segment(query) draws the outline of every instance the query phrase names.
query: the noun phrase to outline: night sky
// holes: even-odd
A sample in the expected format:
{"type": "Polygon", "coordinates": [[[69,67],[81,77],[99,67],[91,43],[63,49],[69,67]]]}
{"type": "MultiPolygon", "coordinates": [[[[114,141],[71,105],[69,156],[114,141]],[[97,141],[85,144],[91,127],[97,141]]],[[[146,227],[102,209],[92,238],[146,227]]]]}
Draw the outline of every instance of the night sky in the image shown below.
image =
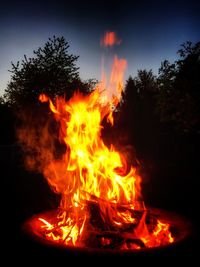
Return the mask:
{"type": "Polygon", "coordinates": [[[80,75],[82,79],[95,78],[100,79],[101,61],[102,53],[109,59],[115,52],[120,57],[126,58],[128,62],[128,68],[126,72],[126,78],[130,75],[135,75],[138,69],[153,69],[154,73],[156,74],[162,60],[167,59],[172,61],[176,59],[176,53],[182,43],[186,41],[196,42],[200,40],[200,5],[197,0],[183,1],[132,1],[128,0],[118,1],[100,0],[88,1],[66,0],[46,1],[36,0],[34,1],[1,1],[0,16],[0,95],[2,93],[10,79],[10,74],[7,69],[11,69],[11,61],[15,62],[22,59],[24,54],[31,56],[34,49],[44,45],[48,38],[54,35],[59,36],[64,36],[69,43],[70,47],[69,52],[80,56],[77,64],[80,68],[80,75]],[[111,50],[100,47],[100,39],[106,31],[115,31],[122,41],[121,45],[116,47],[111,50]]]}

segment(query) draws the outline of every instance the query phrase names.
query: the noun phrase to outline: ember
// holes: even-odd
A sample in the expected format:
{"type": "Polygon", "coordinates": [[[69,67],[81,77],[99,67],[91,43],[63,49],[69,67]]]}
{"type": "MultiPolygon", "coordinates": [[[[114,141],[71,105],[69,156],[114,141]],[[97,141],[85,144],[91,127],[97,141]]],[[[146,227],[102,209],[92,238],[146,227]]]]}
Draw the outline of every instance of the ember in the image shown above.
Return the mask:
{"type": "Polygon", "coordinates": [[[30,228],[37,236],[50,242],[67,246],[104,249],[135,250],[167,245],[174,242],[176,238],[173,232],[174,223],[172,223],[164,217],[146,208],[142,200],[141,191],[141,178],[134,166],[127,166],[126,159],[112,144],[109,148],[105,145],[101,136],[102,120],[107,117],[108,123],[114,124],[112,113],[120,100],[123,84],[123,77],[127,63],[125,59],[119,59],[115,55],[110,79],[107,85],[104,71],[103,80],[89,95],[84,96],[78,92],[68,101],[59,96],[54,102],[44,94],[40,95],[40,102],[48,102],[51,111],[60,126],[59,139],[67,148],[61,159],[56,158],[48,147],[41,151],[41,160],[48,154],[49,160],[45,162],[42,171],[50,186],[57,194],[62,195],[59,210],[45,213],[33,218],[29,223],[30,228]]]}

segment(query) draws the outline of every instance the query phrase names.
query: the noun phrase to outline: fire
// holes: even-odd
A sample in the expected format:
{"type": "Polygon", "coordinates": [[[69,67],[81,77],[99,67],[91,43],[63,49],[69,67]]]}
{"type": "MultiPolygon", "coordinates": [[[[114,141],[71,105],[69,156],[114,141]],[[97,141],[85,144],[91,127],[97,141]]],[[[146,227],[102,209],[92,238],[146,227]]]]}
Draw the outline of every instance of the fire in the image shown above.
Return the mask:
{"type": "MultiPolygon", "coordinates": [[[[64,244],[68,246],[87,247],[91,246],[104,247],[113,247],[113,240],[117,239],[121,240],[118,245],[118,249],[139,249],[145,247],[151,247],[168,244],[174,241],[170,229],[170,225],[161,221],[154,219],[152,230],[148,228],[147,221],[148,213],[142,201],[141,190],[141,179],[135,167],[127,165],[125,157],[112,145],[108,148],[104,143],[101,134],[103,119],[107,118],[107,122],[114,123],[112,114],[120,99],[123,87],[123,77],[127,64],[126,59],[119,59],[115,55],[110,78],[106,86],[106,78],[89,94],[85,96],[78,92],[68,101],[59,96],[54,102],[44,94],[39,96],[40,102],[49,102],[49,107],[60,127],[59,136],[59,140],[65,145],[66,150],[61,159],[56,159],[52,154],[49,161],[43,166],[43,173],[49,184],[54,191],[61,196],[61,200],[58,215],[50,220],[42,217],[38,218],[40,222],[40,230],[45,238],[52,241],[64,244]]],[[[109,45],[111,45],[112,37],[106,37],[109,45]]],[[[47,147],[45,153],[50,154],[47,147]]]]}
{"type": "Polygon", "coordinates": [[[104,36],[101,40],[101,45],[105,47],[111,46],[109,47],[111,47],[117,44],[118,46],[121,42],[122,41],[118,39],[117,36],[115,32],[106,32],[104,36]]]}

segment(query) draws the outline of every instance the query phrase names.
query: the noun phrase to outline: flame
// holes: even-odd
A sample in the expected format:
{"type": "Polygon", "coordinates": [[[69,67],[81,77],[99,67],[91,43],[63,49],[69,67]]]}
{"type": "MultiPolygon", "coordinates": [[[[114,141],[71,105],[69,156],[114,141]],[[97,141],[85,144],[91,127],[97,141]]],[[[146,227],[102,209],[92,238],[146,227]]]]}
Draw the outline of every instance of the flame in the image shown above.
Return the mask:
{"type": "MultiPolygon", "coordinates": [[[[60,137],[65,144],[67,149],[61,160],[54,161],[45,167],[44,174],[49,184],[56,192],[62,196],[60,208],[65,211],[70,209],[67,219],[63,222],[59,221],[58,225],[61,225],[62,237],[67,244],[70,239],[74,245],[83,229],[85,221],[87,220],[87,201],[95,201],[100,198],[99,204],[101,215],[104,220],[108,211],[112,224],[119,225],[134,220],[128,212],[116,212],[111,206],[117,203],[134,206],[135,201],[140,198],[140,177],[136,174],[136,170],[133,166],[128,170],[124,156],[117,151],[112,144],[110,148],[106,147],[101,137],[101,122],[107,116],[108,120],[113,123],[112,113],[120,99],[122,90],[123,74],[126,67],[126,61],[115,56],[109,84],[111,92],[102,89],[102,84],[97,85],[96,89],[88,95],[84,96],[78,92],[67,102],[62,98],[57,98],[55,104],[46,96],[42,94],[39,98],[42,101],[49,101],[49,107],[54,114],[56,119],[60,124],[60,137]]],[[[43,221],[47,230],[49,230],[49,225],[43,221]]],[[[54,235],[50,234],[52,238],[56,239],[54,235]]]]}
{"type": "Polygon", "coordinates": [[[117,36],[115,32],[106,32],[104,36],[101,40],[101,45],[105,47],[109,46],[111,47],[115,45],[116,43],[118,46],[121,42],[121,40],[117,38],[117,36]]]}
{"type": "MultiPolygon", "coordinates": [[[[57,193],[62,195],[60,206],[61,211],[56,224],[51,224],[47,221],[41,218],[39,219],[45,224],[41,227],[45,229],[47,238],[60,242],[61,240],[67,245],[83,246],[87,233],[87,229],[90,219],[90,212],[88,208],[88,203],[98,203],[101,218],[103,222],[116,229],[122,229],[127,225],[136,225],[131,237],[139,238],[141,244],[133,244],[131,248],[137,249],[143,246],[152,247],[170,243],[174,241],[169,230],[169,225],[158,220],[153,232],[150,232],[146,224],[146,211],[139,221],[134,217],[133,211],[138,208],[138,202],[141,197],[141,179],[134,167],[132,167],[128,170],[124,156],[118,152],[112,144],[109,149],[104,143],[101,137],[101,121],[112,112],[110,104],[108,104],[97,88],[91,94],[84,96],[79,93],[75,93],[73,97],[66,103],[63,98],[58,98],[55,104],[49,99],[49,107],[54,114],[56,119],[60,124],[60,137],[65,144],[67,149],[61,160],[54,161],[45,167],[44,174],[50,185],[57,193]],[[119,206],[129,208],[120,210],[119,206]]],[[[110,238],[102,237],[102,245],[109,246],[111,242],[110,238]]],[[[127,244],[123,244],[122,249],[128,249],[127,244]]],[[[42,99],[48,99],[42,96],[42,99]]],[[[112,104],[116,103],[114,99],[112,104]]]]}
{"type": "MultiPolygon", "coordinates": [[[[42,160],[48,154],[48,160],[44,162],[42,170],[44,175],[52,189],[61,196],[60,207],[60,211],[55,221],[51,222],[43,218],[39,218],[41,225],[41,229],[47,239],[73,246],[87,246],[89,233],[94,232],[95,236],[99,236],[101,232],[111,232],[112,234],[121,230],[123,238],[128,238],[129,243],[126,242],[121,245],[120,249],[127,249],[132,248],[137,249],[145,246],[150,247],[173,242],[173,238],[169,229],[169,225],[161,221],[157,221],[153,230],[149,230],[146,223],[146,212],[145,205],[141,206],[141,178],[138,174],[136,168],[132,166],[127,166],[126,160],[123,154],[117,151],[114,145],[106,146],[101,136],[102,122],[105,117],[112,125],[114,122],[112,114],[120,100],[123,88],[124,73],[128,62],[124,59],[119,59],[115,54],[109,80],[107,78],[102,64],[103,79],[90,94],[86,95],[76,92],[70,100],[66,101],[63,97],[59,97],[54,101],[44,94],[39,95],[40,102],[49,102],[49,107],[60,127],[59,134],[59,140],[65,145],[66,151],[59,159],[54,156],[52,151],[47,146],[40,154],[42,160]],[[95,224],[93,216],[94,211],[99,222],[95,224]],[[139,215],[135,214],[136,211],[140,211],[139,215]],[[132,230],[130,234],[130,226],[132,230]],[[132,240],[140,240],[136,242],[132,240]]],[[[115,34],[112,32],[106,34],[103,40],[103,44],[110,46],[118,42],[115,34]]],[[[112,239],[108,236],[101,236],[100,240],[102,246],[112,246],[112,239]]]]}

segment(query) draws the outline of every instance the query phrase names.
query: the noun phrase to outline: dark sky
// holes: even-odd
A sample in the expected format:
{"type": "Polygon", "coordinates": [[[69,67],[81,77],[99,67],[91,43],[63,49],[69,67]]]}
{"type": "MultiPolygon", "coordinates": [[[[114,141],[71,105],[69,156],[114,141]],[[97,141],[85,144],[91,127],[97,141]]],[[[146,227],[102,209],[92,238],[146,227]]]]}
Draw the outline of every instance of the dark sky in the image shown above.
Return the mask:
{"type": "Polygon", "coordinates": [[[83,79],[94,78],[100,79],[101,59],[102,53],[109,60],[115,52],[120,57],[125,57],[128,62],[128,68],[126,72],[126,78],[130,75],[135,75],[138,69],[152,69],[156,74],[162,60],[167,59],[172,61],[176,59],[176,53],[182,43],[189,40],[193,42],[200,41],[200,5],[197,0],[183,1],[172,0],[164,1],[144,1],[140,0],[134,1],[129,0],[115,1],[96,0],[90,1],[65,0],[45,1],[40,0],[30,1],[1,1],[0,14],[0,95],[10,78],[10,74],[7,70],[11,68],[11,61],[15,62],[22,59],[24,54],[31,56],[33,50],[43,45],[48,39],[54,35],[59,36],[63,35],[70,44],[69,52],[80,56],[77,63],[80,68],[80,74],[83,79]],[[106,31],[115,31],[122,41],[121,45],[116,47],[111,52],[100,47],[100,39],[106,31]]]}

